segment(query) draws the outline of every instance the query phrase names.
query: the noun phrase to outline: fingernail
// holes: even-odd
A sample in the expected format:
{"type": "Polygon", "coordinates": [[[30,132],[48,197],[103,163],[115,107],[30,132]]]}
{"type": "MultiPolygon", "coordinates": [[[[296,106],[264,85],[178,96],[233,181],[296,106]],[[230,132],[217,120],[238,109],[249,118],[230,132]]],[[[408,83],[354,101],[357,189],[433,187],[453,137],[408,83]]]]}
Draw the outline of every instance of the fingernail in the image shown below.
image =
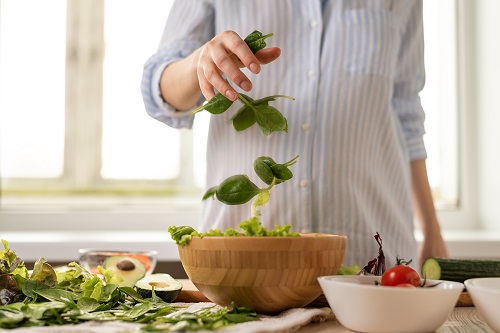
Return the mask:
{"type": "Polygon", "coordinates": [[[249,66],[250,71],[256,74],[260,71],[260,66],[256,63],[251,63],[249,66]]]}
{"type": "Polygon", "coordinates": [[[240,85],[242,89],[246,91],[250,91],[251,90],[251,86],[250,82],[245,80],[246,81],[242,81],[240,85]]]}
{"type": "Polygon", "coordinates": [[[225,94],[225,96],[229,99],[234,101],[237,97],[236,93],[232,90],[228,89],[225,94]]]}

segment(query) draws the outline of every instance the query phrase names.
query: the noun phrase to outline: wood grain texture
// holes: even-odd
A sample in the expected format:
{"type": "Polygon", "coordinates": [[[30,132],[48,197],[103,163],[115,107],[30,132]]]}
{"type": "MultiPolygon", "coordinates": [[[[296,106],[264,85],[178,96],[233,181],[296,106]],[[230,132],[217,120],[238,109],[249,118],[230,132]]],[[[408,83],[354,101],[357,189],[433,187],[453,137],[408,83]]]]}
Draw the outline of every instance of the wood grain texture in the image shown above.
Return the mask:
{"type": "Polygon", "coordinates": [[[179,295],[175,300],[175,302],[184,302],[188,303],[203,302],[209,302],[210,300],[204,295],[198,289],[189,279],[177,279],[183,286],[181,291],[179,295]]]}
{"type": "Polygon", "coordinates": [[[233,301],[239,306],[248,306],[260,313],[276,313],[291,308],[304,306],[316,299],[322,292],[317,280],[319,276],[336,274],[344,258],[347,237],[342,235],[304,234],[300,237],[214,237],[194,238],[188,246],[179,246],[179,254],[184,268],[189,278],[201,293],[213,302],[223,306],[230,306],[233,301]]]}

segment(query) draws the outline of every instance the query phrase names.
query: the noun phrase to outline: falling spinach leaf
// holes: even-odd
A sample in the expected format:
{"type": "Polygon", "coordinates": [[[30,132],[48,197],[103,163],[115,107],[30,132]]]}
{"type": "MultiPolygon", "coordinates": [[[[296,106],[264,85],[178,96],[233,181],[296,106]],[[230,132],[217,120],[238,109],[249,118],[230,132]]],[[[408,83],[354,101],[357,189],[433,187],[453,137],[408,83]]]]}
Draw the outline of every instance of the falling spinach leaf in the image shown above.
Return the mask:
{"type": "MultiPolygon", "coordinates": [[[[274,175],[270,165],[266,162],[265,158],[267,157],[264,156],[260,157],[255,160],[253,165],[255,173],[257,174],[262,181],[268,185],[272,183],[274,179],[274,175]]],[[[275,164],[277,163],[273,163],[273,165],[275,164]]]]}
{"type": "Polygon", "coordinates": [[[276,164],[271,167],[273,174],[280,182],[288,180],[292,178],[293,174],[291,170],[289,169],[287,165],[281,164],[276,164]]]}
{"type": "Polygon", "coordinates": [[[216,193],[218,189],[218,186],[214,186],[214,187],[209,188],[204,195],[202,199],[203,200],[205,200],[209,198],[213,198],[216,193]]]}
{"type": "Polygon", "coordinates": [[[254,161],[254,170],[261,180],[269,186],[261,189],[250,180],[248,176],[243,174],[232,176],[224,180],[220,185],[212,187],[203,195],[203,200],[210,198],[215,198],[221,202],[228,205],[237,205],[246,203],[256,196],[258,197],[252,204],[252,217],[256,217],[260,216],[260,207],[268,203],[269,199],[269,192],[274,186],[292,178],[294,174],[287,168],[297,162],[298,156],[282,164],[276,164],[272,158],[265,156],[261,156],[254,161]]]}
{"type": "Polygon", "coordinates": [[[221,183],[218,187],[216,194],[217,199],[223,203],[229,205],[236,205],[243,204],[249,201],[256,195],[260,193],[260,189],[245,175],[235,175],[228,178],[221,183]]]}

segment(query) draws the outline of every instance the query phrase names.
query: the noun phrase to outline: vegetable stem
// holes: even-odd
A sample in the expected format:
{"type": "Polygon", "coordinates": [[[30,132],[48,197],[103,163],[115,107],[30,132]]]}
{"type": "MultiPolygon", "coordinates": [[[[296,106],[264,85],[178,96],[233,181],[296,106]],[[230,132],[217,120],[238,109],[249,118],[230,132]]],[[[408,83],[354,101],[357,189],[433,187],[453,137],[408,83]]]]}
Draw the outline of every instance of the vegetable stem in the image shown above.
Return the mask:
{"type": "Polygon", "coordinates": [[[238,99],[244,103],[246,105],[251,108],[254,112],[258,112],[257,109],[256,109],[254,104],[246,99],[245,97],[238,93],[238,99]]]}

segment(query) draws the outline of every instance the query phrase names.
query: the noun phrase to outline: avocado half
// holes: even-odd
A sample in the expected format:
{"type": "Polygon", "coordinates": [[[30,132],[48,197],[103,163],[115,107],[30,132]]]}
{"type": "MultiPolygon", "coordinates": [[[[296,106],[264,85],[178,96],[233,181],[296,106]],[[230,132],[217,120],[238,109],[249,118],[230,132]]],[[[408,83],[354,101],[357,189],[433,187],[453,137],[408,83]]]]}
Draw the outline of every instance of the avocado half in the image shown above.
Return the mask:
{"type": "Polygon", "coordinates": [[[144,298],[151,298],[153,289],[154,289],[155,295],[159,297],[164,301],[168,303],[172,302],[177,298],[180,293],[182,289],[182,284],[176,280],[168,274],[158,273],[148,275],[142,278],[135,283],[135,287],[138,293],[144,298]]]}
{"type": "Polygon", "coordinates": [[[116,275],[122,278],[124,280],[118,285],[121,287],[133,287],[137,281],[145,276],[146,272],[146,268],[144,264],[138,259],[126,256],[113,256],[108,258],[104,261],[103,266],[105,269],[113,271],[116,275]]]}

